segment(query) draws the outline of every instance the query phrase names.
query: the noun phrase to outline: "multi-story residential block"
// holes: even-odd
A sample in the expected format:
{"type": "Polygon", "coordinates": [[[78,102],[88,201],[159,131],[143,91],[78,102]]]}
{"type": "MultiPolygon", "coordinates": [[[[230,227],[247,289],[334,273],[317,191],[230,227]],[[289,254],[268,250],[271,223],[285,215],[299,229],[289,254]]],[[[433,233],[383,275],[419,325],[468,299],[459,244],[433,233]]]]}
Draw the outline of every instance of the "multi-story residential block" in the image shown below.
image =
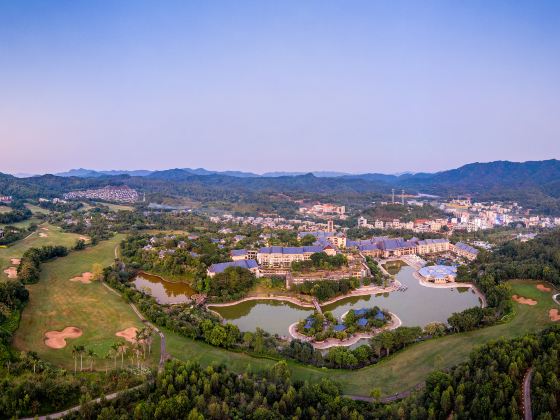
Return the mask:
{"type": "Polygon", "coordinates": [[[312,246],[296,247],[283,247],[279,246],[265,247],[258,250],[257,257],[257,261],[259,265],[269,268],[285,268],[290,267],[293,262],[309,260],[310,256],[315,253],[324,252],[330,255],[335,255],[336,251],[333,246],[330,244],[326,246],[320,246],[316,245],[312,246]]]}

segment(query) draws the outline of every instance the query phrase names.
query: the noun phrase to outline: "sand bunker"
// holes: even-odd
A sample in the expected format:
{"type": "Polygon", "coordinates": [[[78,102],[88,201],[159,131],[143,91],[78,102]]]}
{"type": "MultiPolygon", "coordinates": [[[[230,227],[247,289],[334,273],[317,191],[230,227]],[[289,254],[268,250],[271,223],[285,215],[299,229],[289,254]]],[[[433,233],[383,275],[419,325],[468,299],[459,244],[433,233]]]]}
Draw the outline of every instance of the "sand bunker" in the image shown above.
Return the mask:
{"type": "Polygon", "coordinates": [[[84,236],[80,236],[79,239],[79,240],[83,240],[85,242],[89,240],[90,239],[84,236]]]}
{"type": "Polygon", "coordinates": [[[4,272],[8,277],[12,279],[17,278],[17,271],[16,267],[9,267],[9,268],[4,270],[4,272]]]}
{"type": "Polygon", "coordinates": [[[551,321],[558,321],[560,320],[560,316],[559,311],[558,309],[550,309],[549,312],[549,316],[551,321]]]}
{"type": "Polygon", "coordinates": [[[47,231],[50,229],[46,227],[41,227],[41,230],[47,231]]]}
{"type": "Polygon", "coordinates": [[[517,295],[513,295],[512,298],[516,302],[521,304],[533,306],[537,304],[537,301],[534,300],[529,298],[525,298],[517,295]]]}
{"type": "Polygon", "coordinates": [[[79,338],[82,334],[82,330],[76,327],[67,327],[60,331],[50,331],[45,334],[45,339],[44,344],[51,348],[58,349],[64,348],[67,345],[66,340],[68,338],[79,338]]]}
{"type": "Polygon", "coordinates": [[[128,341],[132,343],[136,343],[136,334],[138,330],[136,327],[130,327],[116,333],[115,335],[119,337],[121,337],[128,341]]]}
{"type": "Polygon", "coordinates": [[[93,278],[93,274],[90,272],[83,272],[81,276],[77,276],[70,279],[70,281],[75,282],[80,282],[84,284],[90,284],[93,278]]]}
{"type": "Polygon", "coordinates": [[[11,258],[10,260],[12,265],[19,265],[21,263],[21,259],[19,258],[11,258]]]}
{"type": "Polygon", "coordinates": [[[552,291],[552,289],[542,284],[537,284],[537,289],[544,292],[548,292],[552,291]]]}
{"type": "Polygon", "coordinates": [[[49,236],[45,233],[42,232],[38,234],[40,235],[38,236],[43,237],[47,237],[49,236]]]}

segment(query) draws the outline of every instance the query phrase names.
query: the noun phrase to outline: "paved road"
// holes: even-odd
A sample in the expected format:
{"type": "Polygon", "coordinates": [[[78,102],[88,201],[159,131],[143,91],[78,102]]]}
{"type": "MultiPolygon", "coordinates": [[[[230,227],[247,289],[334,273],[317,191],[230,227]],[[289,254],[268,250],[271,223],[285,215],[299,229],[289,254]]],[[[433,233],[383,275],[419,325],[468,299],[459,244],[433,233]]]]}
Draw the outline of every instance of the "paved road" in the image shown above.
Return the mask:
{"type": "MultiPolygon", "coordinates": [[[[39,420],[56,419],[61,418],[73,412],[81,410],[81,405],[76,406],[66,410],[55,413],[50,414],[36,417],[32,417],[20,419],[21,420],[33,420],[37,419],[39,420]]],[[[100,397],[93,400],[89,403],[99,403],[104,398],[107,400],[112,400],[125,393],[133,391],[139,389],[145,385],[142,384],[135,387],[117,392],[108,395],[104,397],[100,397]]]]}
{"type": "Polygon", "coordinates": [[[524,420],[532,420],[531,392],[531,382],[533,373],[533,369],[532,367],[527,370],[523,382],[523,404],[524,420]]]}

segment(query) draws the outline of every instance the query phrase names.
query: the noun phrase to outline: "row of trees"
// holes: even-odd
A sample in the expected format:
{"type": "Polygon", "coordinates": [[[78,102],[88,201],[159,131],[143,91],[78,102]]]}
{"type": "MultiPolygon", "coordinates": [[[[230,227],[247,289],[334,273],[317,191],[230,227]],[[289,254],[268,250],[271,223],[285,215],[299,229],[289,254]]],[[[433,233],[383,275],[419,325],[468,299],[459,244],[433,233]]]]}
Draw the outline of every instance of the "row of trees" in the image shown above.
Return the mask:
{"type": "Polygon", "coordinates": [[[320,301],[326,301],[336,296],[345,294],[361,286],[359,279],[353,278],[345,278],[347,279],[335,280],[328,280],[308,281],[298,284],[293,284],[291,290],[299,293],[316,297],[320,301]]]}
{"type": "Polygon", "coordinates": [[[39,279],[41,262],[42,263],[55,258],[66,256],[68,253],[68,249],[63,246],[44,246],[40,248],[29,248],[22,256],[20,264],[17,269],[18,277],[22,283],[27,284],[36,283],[39,279]]]}
{"type": "Polygon", "coordinates": [[[291,266],[292,270],[298,272],[302,272],[320,270],[335,270],[347,265],[347,257],[343,254],[337,254],[333,256],[330,256],[323,252],[317,252],[310,256],[309,260],[293,262],[291,266]]]}
{"type": "Polygon", "coordinates": [[[32,217],[32,212],[26,207],[22,204],[12,204],[12,210],[8,212],[0,212],[0,224],[11,224],[20,222],[28,219],[32,217]]]}

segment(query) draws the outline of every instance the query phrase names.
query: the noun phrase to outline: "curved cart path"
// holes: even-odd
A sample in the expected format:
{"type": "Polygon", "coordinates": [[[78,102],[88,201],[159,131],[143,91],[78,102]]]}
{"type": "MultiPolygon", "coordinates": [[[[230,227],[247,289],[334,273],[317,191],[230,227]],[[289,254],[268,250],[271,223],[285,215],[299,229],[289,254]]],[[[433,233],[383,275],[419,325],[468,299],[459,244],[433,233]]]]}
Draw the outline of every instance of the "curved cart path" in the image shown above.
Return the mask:
{"type": "Polygon", "coordinates": [[[523,384],[523,404],[524,420],[532,420],[531,392],[531,382],[533,373],[533,369],[531,366],[527,371],[524,377],[523,384]]]}

